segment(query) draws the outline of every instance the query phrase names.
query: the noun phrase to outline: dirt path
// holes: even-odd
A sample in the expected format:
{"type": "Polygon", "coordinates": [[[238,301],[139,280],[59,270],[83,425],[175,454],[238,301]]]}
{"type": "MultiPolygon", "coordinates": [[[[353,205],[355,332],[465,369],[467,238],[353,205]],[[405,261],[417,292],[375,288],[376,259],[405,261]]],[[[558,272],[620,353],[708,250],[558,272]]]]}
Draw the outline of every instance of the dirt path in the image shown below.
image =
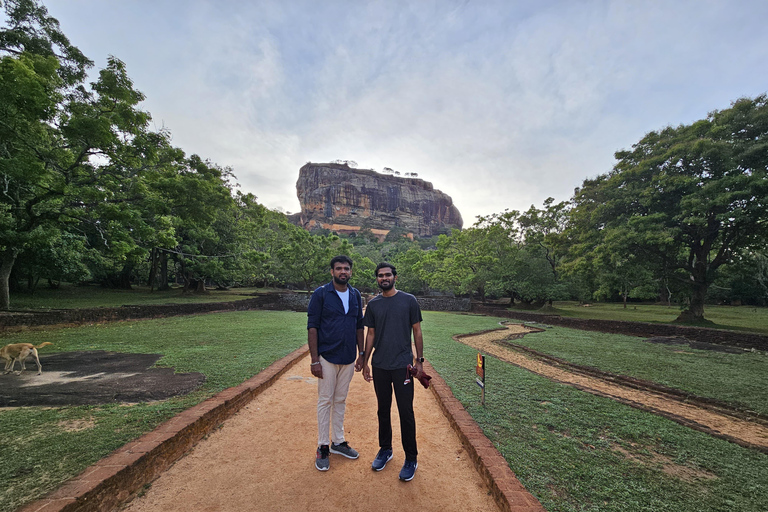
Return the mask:
{"type": "Polygon", "coordinates": [[[284,511],[310,510],[314,512],[365,509],[402,512],[406,510],[440,511],[449,510],[476,511],[499,511],[498,507],[430,390],[417,386],[415,404],[419,450],[419,465],[414,481],[403,483],[397,478],[404,459],[399,434],[397,408],[393,405],[394,457],[382,472],[373,472],[370,465],[378,449],[375,396],[372,386],[356,373],[350,387],[345,425],[347,441],[362,454],[356,461],[331,454],[331,469],[325,473],[315,469],[317,380],[309,373],[309,357],[305,356],[273,385],[257,397],[155,481],[145,493],[128,504],[124,509],[132,512],[151,511],[241,511],[245,510],[284,511]]]}
{"type": "Polygon", "coordinates": [[[559,382],[571,385],[594,394],[611,398],[635,407],[659,414],[685,425],[708,433],[764,452],[768,452],[768,427],[760,423],[746,420],[699,405],[685,402],[680,398],[663,393],[639,389],[591,376],[576,373],[522,353],[504,342],[518,335],[531,332],[535,330],[519,324],[506,324],[504,329],[468,336],[455,337],[459,341],[499,359],[516,365],[559,382]]]}

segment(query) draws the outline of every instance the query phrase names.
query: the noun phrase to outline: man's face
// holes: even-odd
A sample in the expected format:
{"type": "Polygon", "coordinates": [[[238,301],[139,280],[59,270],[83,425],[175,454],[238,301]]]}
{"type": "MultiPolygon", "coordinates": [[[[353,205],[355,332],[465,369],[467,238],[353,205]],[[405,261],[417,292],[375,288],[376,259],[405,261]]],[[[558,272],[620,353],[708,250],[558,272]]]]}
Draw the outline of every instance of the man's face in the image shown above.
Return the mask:
{"type": "Polygon", "coordinates": [[[351,267],[349,264],[341,262],[336,262],[331,272],[332,276],[335,283],[339,285],[346,285],[351,276],[351,267]]]}
{"type": "Polygon", "coordinates": [[[392,274],[392,269],[388,267],[384,267],[378,270],[376,277],[377,279],[377,284],[382,291],[387,291],[392,289],[394,285],[396,280],[396,276],[392,274]]]}

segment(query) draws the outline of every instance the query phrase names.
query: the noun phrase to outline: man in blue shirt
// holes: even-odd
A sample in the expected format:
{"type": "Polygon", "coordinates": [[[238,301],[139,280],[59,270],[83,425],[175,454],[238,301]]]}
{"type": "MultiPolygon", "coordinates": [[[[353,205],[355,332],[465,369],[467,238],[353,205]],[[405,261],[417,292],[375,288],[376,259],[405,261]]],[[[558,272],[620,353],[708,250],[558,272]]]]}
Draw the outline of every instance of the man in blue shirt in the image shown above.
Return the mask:
{"type": "Polygon", "coordinates": [[[318,400],[317,409],[318,431],[318,446],[315,462],[316,468],[321,471],[329,470],[329,453],[339,454],[351,459],[357,459],[359,455],[345,440],[343,424],[349,385],[355,371],[362,369],[364,351],[363,347],[362,302],[360,292],[348,284],[352,269],[352,262],[349,257],[341,255],[333,258],[330,262],[332,281],[314,291],[308,306],[308,342],[311,358],[311,374],[318,378],[318,400]]]}

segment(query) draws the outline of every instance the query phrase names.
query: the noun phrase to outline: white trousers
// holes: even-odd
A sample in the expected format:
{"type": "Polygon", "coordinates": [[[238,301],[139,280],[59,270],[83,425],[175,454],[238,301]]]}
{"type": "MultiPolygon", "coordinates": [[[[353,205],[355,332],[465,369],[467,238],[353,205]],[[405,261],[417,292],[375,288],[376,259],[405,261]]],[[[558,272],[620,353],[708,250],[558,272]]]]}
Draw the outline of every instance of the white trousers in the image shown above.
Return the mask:
{"type": "Polygon", "coordinates": [[[318,431],[318,445],[329,445],[331,440],[335,444],[339,444],[345,441],[343,425],[346,406],[346,399],[351,381],[354,375],[354,363],[346,365],[332,364],[320,356],[320,361],[323,373],[323,378],[318,380],[318,398],[317,409],[318,431]]]}

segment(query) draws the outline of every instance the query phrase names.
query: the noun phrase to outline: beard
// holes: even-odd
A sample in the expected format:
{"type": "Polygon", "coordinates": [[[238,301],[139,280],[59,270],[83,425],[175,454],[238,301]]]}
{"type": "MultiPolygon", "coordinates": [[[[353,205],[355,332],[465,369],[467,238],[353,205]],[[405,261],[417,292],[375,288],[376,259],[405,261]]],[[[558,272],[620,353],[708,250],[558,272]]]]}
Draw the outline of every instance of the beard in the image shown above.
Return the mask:
{"type": "Polygon", "coordinates": [[[349,278],[347,277],[338,277],[334,276],[333,279],[334,282],[339,285],[346,285],[348,282],[349,278]]]}
{"type": "Polygon", "coordinates": [[[391,290],[394,286],[394,281],[391,281],[386,284],[382,284],[380,281],[378,284],[379,288],[383,291],[387,291],[391,290]]]}

